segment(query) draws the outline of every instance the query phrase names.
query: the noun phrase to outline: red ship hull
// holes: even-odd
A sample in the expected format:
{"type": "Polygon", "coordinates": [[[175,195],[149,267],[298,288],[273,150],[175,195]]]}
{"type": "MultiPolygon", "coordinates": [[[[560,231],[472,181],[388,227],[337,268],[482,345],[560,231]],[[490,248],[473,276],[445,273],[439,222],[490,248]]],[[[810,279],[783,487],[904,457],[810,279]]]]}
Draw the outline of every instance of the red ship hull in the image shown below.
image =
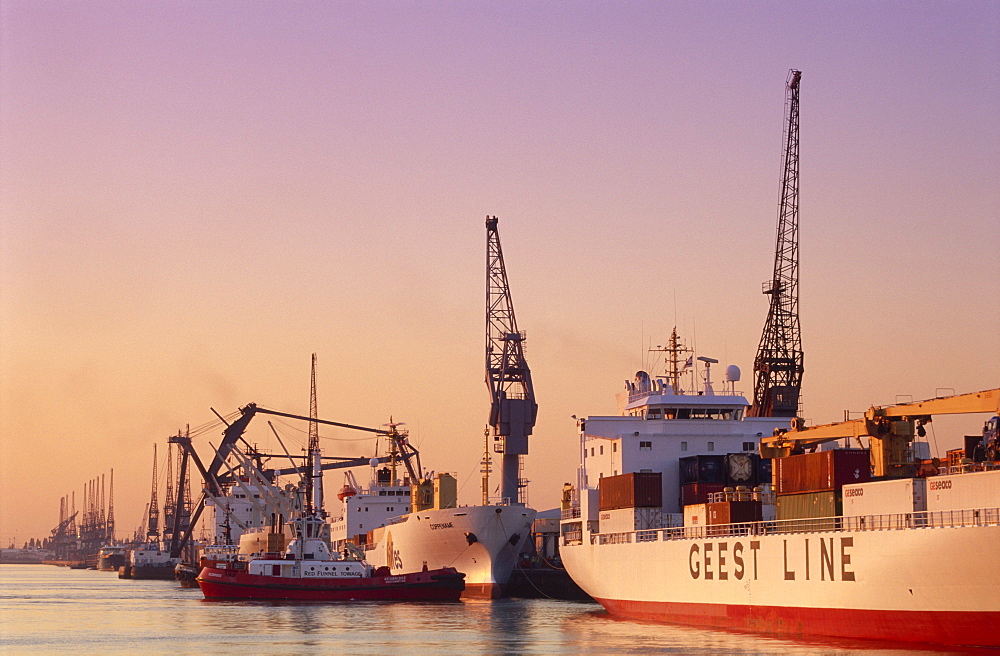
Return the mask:
{"type": "Polygon", "coordinates": [[[249,574],[246,570],[207,566],[202,569],[197,581],[206,599],[281,600],[310,601],[458,601],[464,587],[464,575],[451,568],[423,571],[400,575],[342,578],[307,578],[272,576],[249,574]]]}
{"type": "Polygon", "coordinates": [[[626,618],[762,633],[792,637],[822,636],[905,642],[917,641],[933,644],[1000,647],[999,614],[994,611],[977,612],[864,610],[828,608],[802,608],[660,602],[647,602],[597,599],[611,614],[626,618]]]}

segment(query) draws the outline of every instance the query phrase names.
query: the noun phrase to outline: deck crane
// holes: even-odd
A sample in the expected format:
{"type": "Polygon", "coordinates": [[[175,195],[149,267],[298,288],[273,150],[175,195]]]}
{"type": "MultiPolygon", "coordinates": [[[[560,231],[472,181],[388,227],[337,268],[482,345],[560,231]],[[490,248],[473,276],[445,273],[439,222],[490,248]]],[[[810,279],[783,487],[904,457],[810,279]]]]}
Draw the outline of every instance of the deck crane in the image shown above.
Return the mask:
{"type": "MultiPolygon", "coordinates": [[[[392,455],[375,458],[379,463],[402,461],[412,482],[418,482],[422,476],[419,455],[415,447],[409,444],[405,434],[397,429],[398,424],[390,423],[389,428],[371,428],[282,412],[259,407],[252,402],[240,409],[241,416],[227,426],[223,433],[223,438],[210,465],[206,467],[193,448],[190,436],[177,435],[169,438],[169,442],[178,444],[187,453],[204,480],[205,489],[191,516],[187,528],[181,531],[181,537],[171,549],[171,556],[177,557],[188,542],[204,508],[206,499],[220,496],[224,485],[231,484],[232,480],[221,473],[225,461],[255,415],[260,413],[326,425],[374,433],[388,438],[393,445],[392,455]],[[416,462],[415,468],[411,460],[416,462]]],[[[336,462],[321,465],[322,470],[370,465],[373,459],[365,458],[333,458],[336,462]]],[[[303,474],[308,477],[314,475],[313,470],[303,465],[279,470],[265,470],[266,474],[273,477],[291,474],[303,474]]]]}
{"type": "Polygon", "coordinates": [[[801,419],[791,419],[791,428],[761,439],[761,454],[765,457],[781,457],[806,448],[813,448],[823,443],[845,438],[854,439],[869,436],[874,476],[896,478],[913,476],[915,469],[914,461],[909,448],[915,435],[922,436],[925,432],[924,425],[931,422],[934,414],[1000,413],[1000,388],[885,407],[871,407],[862,418],[805,428],[801,419]]]}
{"type": "Polygon", "coordinates": [[[521,456],[528,453],[528,437],[532,432],[537,412],[530,371],[524,355],[524,334],[518,331],[503,259],[496,217],[487,217],[486,346],[486,379],[491,397],[489,423],[493,430],[495,452],[502,454],[501,471],[501,497],[509,501],[523,503],[523,485],[520,474],[521,456]]]}
{"type": "Polygon", "coordinates": [[[786,84],[786,99],[787,121],[785,128],[783,172],[778,215],[777,237],[773,277],[763,285],[763,293],[770,297],[769,311],[754,363],[754,398],[747,415],[758,417],[794,417],[798,415],[803,364],[798,309],[798,193],[799,171],[799,92],[801,71],[791,69],[786,84]]]}

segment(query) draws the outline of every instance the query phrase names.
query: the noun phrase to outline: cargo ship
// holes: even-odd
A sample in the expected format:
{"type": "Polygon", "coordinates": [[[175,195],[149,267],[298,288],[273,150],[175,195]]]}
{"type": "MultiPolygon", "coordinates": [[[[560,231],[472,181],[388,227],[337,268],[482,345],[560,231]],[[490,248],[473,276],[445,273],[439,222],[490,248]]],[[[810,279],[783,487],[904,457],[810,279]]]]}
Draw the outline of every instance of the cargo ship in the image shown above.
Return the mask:
{"type": "Polygon", "coordinates": [[[343,501],[342,516],[331,522],[330,532],[332,548],[339,550],[349,543],[361,546],[368,562],[389,568],[393,573],[407,571],[426,565],[433,569],[451,565],[466,575],[464,597],[491,598],[503,597],[520,552],[529,537],[536,511],[526,506],[502,503],[467,506],[458,506],[456,479],[449,474],[441,472],[424,478],[415,471],[417,484],[411,485],[409,479],[397,479],[389,467],[373,468],[370,484],[361,486],[350,473],[337,496],[343,501]]]}
{"type": "Polygon", "coordinates": [[[988,421],[982,435],[967,438],[967,448],[944,461],[931,460],[920,435],[933,414],[967,412],[998,413],[1000,389],[917,403],[869,409],[863,419],[807,429],[799,419],[747,416],[748,401],[734,387],[740,376],[737,366],[726,368],[723,391],[715,392],[710,377],[712,358],[701,358],[703,385],[684,389],[679,380],[694,369],[678,367],[676,331],[670,345],[676,351],[666,375],[656,379],[641,370],[618,397],[618,415],[579,419],[580,459],[577,482],[562,509],[560,552],[565,567],[577,584],[615,616],[787,636],[822,636],[968,646],[1000,646],[1000,571],[992,565],[1000,538],[1000,471],[996,416],[988,421]],[[828,449],[846,438],[866,447],[828,449]]]}

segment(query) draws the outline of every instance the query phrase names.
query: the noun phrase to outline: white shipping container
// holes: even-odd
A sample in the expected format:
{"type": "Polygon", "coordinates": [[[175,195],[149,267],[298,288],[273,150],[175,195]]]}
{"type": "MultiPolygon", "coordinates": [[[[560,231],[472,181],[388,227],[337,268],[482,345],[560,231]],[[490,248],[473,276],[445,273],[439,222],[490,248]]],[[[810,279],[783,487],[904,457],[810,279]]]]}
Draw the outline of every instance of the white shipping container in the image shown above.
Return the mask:
{"type": "Polygon", "coordinates": [[[931,477],[927,478],[927,511],[933,511],[969,509],[1000,508],[1000,470],[931,477]]]}
{"type": "Polygon", "coordinates": [[[843,516],[863,516],[912,513],[927,510],[927,479],[921,478],[886,480],[843,485],[843,516]]]}
{"type": "Polygon", "coordinates": [[[662,527],[662,508],[626,508],[600,511],[599,520],[599,533],[617,533],[630,532],[639,530],[658,529],[662,527]]]}
{"type": "Polygon", "coordinates": [[[707,504],[703,503],[701,504],[691,504],[684,507],[684,527],[691,527],[706,526],[708,518],[707,515],[707,504]]]}

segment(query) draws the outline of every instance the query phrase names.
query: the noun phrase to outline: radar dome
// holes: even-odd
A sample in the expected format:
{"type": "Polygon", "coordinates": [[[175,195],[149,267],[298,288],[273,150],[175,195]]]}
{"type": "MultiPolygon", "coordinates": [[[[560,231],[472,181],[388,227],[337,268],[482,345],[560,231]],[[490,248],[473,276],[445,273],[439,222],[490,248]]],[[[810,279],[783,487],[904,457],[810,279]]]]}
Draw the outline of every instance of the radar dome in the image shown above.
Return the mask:
{"type": "Polygon", "coordinates": [[[370,459],[369,463],[372,468],[374,468],[378,466],[379,462],[378,458],[374,457],[370,459]]]}
{"type": "Polygon", "coordinates": [[[724,382],[736,382],[740,381],[741,377],[741,372],[738,366],[734,365],[730,365],[726,367],[724,378],[724,382]]]}

